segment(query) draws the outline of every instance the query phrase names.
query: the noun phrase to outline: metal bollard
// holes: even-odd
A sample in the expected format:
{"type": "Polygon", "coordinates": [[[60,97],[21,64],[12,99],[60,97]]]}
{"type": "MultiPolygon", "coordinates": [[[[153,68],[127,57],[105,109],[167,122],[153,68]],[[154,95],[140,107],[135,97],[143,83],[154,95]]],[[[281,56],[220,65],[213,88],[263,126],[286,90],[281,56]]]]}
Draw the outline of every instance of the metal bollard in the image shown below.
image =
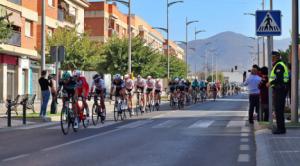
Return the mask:
{"type": "Polygon", "coordinates": [[[22,101],[23,111],[23,125],[26,125],[26,112],[27,108],[26,107],[27,103],[27,99],[25,99],[22,101]]]}
{"type": "Polygon", "coordinates": [[[11,127],[11,106],[12,108],[11,103],[12,101],[11,100],[7,100],[8,104],[7,117],[7,126],[10,127],[11,127]]]}

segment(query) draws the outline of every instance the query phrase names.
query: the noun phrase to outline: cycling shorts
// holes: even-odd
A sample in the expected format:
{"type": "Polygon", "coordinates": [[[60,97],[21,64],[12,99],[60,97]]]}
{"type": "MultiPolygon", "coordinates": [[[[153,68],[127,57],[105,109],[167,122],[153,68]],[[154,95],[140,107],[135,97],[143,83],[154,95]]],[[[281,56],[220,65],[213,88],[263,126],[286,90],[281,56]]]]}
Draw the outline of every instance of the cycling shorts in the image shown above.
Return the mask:
{"type": "Polygon", "coordinates": [[[147,88],[146,91],[147,95],[148,94],[154,90],[151,88],[147,88]]]}

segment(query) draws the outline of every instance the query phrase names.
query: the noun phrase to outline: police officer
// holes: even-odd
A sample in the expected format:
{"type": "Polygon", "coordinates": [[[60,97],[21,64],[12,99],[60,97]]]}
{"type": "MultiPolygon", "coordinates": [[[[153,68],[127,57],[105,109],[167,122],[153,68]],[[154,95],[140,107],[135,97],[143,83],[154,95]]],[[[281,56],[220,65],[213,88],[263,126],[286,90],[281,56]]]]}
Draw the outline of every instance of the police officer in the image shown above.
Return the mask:
{"type": "Polygon", "coordinates": [[[273,129],[273,134],[285,134],[286,132],[284,117],[285,99],[287,94],[287,90],[289,78],[288,68],[287,67],[281,59],[281,57],[279,53],[274,51],[273,50],[272,55],[273,68],[270,74],[268,86],[272,86],[274,95],[273,99],[275,108],[276,117],[277,129],[273,129]]]}

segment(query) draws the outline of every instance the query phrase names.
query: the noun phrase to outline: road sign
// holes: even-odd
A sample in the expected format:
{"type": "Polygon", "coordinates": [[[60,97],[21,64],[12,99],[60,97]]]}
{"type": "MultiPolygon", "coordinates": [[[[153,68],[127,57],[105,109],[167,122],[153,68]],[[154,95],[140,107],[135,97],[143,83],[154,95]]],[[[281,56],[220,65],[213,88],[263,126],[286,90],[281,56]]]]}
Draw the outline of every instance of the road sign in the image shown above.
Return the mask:
{"type": "Polygon", "coordinates": [[[260,10],[256,11],[256,35],[259,36],[280,36],[281,34],[282,29],[281,22],[281,11],[277,10],[260,10]]]}

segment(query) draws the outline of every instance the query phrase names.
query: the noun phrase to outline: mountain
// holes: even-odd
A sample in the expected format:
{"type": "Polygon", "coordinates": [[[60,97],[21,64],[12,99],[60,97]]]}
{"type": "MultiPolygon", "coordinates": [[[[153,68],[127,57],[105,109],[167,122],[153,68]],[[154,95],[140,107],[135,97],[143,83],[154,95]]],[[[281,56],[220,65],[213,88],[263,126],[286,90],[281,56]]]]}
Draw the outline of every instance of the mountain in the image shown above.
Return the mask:
{"type": "MultiPolygon", "coordinates": [[[[205,70],[205,58],[208,63],[208,70],[212,69],[212,58],[213,56],[214,65],[217,59],[217,70],[228,71],[237,66],[239,71],[244,71],[250,69],[254,62],[257,64],[257,41],[250,38],[244,35],[233,32],[224,32],[208,38],[207,39],[190,41],[188,45],[190,49],[188,51],[188,63],[192,72],[205,70]],[[211,55],[215,54],[215,56],[211,55]]],[[[275,50],[283,50],[287,49],[290,43],[290,39],[286,39],[282,40],[274,40],[274,46],[275,50]]],[[[262,43],[259,50],[262,51],[262,43]]],[[[181,45],[181,47],[185,49],[185,46],[181,45]]],[[[262,54],[260,58],[262,58],[262,54]]]]}

